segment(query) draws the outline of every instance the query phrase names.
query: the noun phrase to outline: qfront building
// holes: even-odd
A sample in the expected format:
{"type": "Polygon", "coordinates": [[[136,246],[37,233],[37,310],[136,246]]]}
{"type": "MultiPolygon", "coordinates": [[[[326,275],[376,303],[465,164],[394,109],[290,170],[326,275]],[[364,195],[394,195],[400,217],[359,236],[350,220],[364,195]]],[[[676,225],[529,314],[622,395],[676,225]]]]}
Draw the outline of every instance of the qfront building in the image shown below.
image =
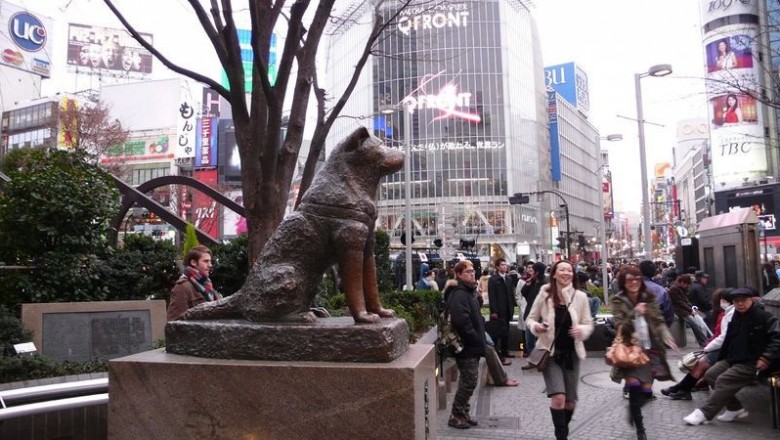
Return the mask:
{"type": "MultiPolygon", "coordinates": [[[[463,249],[476,249],[480,255],[516,261],[528,257],[537,260],[551,260],[550,201],[532,198],[528,205],[510,205],[508,201],[513,194],[551,188],[548,122],[544,78],[537,33],[530,2],[514,0],[482,0],[476,1],[420,2],[400,11],[402,2],[387,1],[379,12],[392,24],[384,30],[344,113],[353,118],[341,118],[331,132],[330,146],[356,127],[355,120],[367,125],[391,147],[409,151],[410,179],[402,171],[390,176],[380,185],[378,227],[391,235],[391,247],[400,249],[406,221],[411,220],[415,250],[439,249],[446,260],[463,249]],[[411,217],[406,216],[407,200],[411,205],[411,217]]],[[[326,48],[326,70],[333,89],[342,90],[354,71],[354,53],[359,54],[370,30],[370,20],[352,19],[336,27],[326,48]]],[[[345,16],[371,18],[373,1],[355,2],[345,16]]]]}

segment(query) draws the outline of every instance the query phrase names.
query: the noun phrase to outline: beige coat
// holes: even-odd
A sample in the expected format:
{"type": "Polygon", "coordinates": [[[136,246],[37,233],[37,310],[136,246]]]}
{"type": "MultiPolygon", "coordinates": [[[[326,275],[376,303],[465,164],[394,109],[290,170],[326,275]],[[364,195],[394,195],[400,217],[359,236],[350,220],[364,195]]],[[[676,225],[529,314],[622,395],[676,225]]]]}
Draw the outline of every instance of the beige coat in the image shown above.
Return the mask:
{"type": "MultiPolygon", "coordinates": [[[[554,346],[553,341],[556,332],[555,323],[555,312],[552,300],[549,296],[549,284],[545,284],[541,289],[530,310],[526,323],[528,329],[539,338],[535,346],[548,349],[554,354],[554,346]],[[549,324],[548,331],[540,334],[538,330],[542,328],[541,321],[549,324]]],[[[562,294],[569,306],[568,310],[574,327],[579,328],[582,332],[580,337],[575,339],[575,349],[580,359],[585,359],[586,353],[583,341],[587,340],[594,330],[587,296],[584,292],[576,290],[571,285],[563,289],[562,294]]]]}

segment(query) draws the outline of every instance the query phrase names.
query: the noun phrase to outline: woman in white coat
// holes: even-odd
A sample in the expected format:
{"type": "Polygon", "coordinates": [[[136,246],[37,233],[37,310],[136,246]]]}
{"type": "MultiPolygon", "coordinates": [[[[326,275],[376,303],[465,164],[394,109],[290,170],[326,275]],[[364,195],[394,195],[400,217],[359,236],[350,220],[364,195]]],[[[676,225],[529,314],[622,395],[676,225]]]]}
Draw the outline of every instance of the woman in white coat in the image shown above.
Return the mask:
{"type": "Polygon", "coordinates": [[[568,427],[573,415],[578,397],[577,392],[580,375],[580,360],[587,356],[583,341],[589,337],[594,329],[587,296],[584,292],[577,290],[578,281],[571,263],[567,261],[558,261],[551,269],[550,282],[542,287],[532,306],[526,322],[527,328],[538,337],[536,348],[543,348],[551,351],[549,364],[543,373],[548,396],[551,400],[550,409],[555,431],[556,440],[568,439],[568,427]]]}

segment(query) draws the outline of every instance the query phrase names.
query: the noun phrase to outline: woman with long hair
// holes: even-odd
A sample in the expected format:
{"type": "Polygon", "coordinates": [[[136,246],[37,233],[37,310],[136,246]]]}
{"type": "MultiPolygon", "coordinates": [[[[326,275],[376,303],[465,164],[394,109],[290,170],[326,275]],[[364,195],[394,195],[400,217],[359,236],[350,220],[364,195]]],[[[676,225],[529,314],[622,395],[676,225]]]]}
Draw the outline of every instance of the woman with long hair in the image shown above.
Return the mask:
{"type": "Polygon", "coordinates": [[[736,56],[734,52],[730,50],[730,48],[727,38],[718,43],[718,54],[716,60],[716,64],[719,70],[735,68],[737,64],[736,56]]]}
{"type": "Polygon", "coordinates": [[[631,341],[636,330],[635,323],[637,318],[644,318],[649,336],[649,347],[644,350],[650,359],[649,363],[638,367],[624,368],[612,367],[611,379],[618,383],[625,379],[629,394],[629,420],[635,427],[638,440],[647,440],[641,409],[652,397],[652,386],[655,379],[673,380],[666,356],[664,345],[678,349],[665,323],[663,315],[655,300],[655,296],[645,288],[643,273],[636,266],[628,266],[619,274],[618,281],[619,292],[611,300],[614,323],[624,341],[631,341]]]}
{"type": "Polygon", "coordinates": [[[743,122],[743,116],[741,108],[739,106],[739,101],[736,94],[731,93],[727,95],[726,101],[726,105],[723,109],[723,117],[724,123],[729,124],[734,124],[743,122]]]}
{"type": "Polygon", "coordinates": [[[568,438],[569,424],[573,416],[578,398],[577,391],[580,378],[580,359],[587,357],[583,341],[590,336],[594,328],[591,316],[589,302],[586,294],[578,289],[578,283],[572,264],[567,261],[560,261],[552,266],[549,283],[544,285],[532,305],[526,322],[527,328],[538,337],[536,347],[550,350],[550,361],[543,373],[548,397],[550,398],[550,411],[554,426],[556,440],[564,440],[568,438]]]}

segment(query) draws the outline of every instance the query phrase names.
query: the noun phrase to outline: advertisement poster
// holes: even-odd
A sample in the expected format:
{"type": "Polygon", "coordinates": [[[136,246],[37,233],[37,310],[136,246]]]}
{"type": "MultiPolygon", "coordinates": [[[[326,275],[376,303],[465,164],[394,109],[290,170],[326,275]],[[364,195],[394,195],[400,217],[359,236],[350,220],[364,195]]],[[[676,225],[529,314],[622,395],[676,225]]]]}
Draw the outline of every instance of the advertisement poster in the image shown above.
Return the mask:
{"type": "MultiPolygon", "coordinates": [[[[124,30],[87,25],[70,23],[68,34],[67,63],[69,67],[74,68],[95,69],[124,72],[142,77],[152,72],[152,55],[124,30]]],[[[146,33],[140,33],[148,42],[153,43],[153,35],[146,33]]]]}
{"type": "MultiPolygon", "coordinates": [[[[192,217],[194,226],[215,239],[218,237],[218,212],[217,203],[210,197],[196,190],[192,190],[192,217]]],[[[196,170],[194,174],[195,179],[213,188],[217,186],[217,169],[209,170],[196,170]]]]}
{"type": "Polygon", "coordinates": [[[737,34],[727,37],[718,39],[706,45],[705,49],[706,55],[708,72],[742,68],[753,68],[753,55],[751,47],[753,40],[751,36],[743,34],[737,34]]]}
{"type": "Polygon", "coordinates": [[[217,118],[211,118],[207,117],[197,120],[197,132],[199,135],[196,139],[195,168],[208,168],[217,166],[217,118]]]}
{"type": "MultiPolygon", "coordinates": [[[[227,238],[242,235],[247,233],[247,226],[246,219],[231,210],[227,208],[223,207],[223,238],[227,238]]],[[[226,196],[237,203],[243,206],[243,198],[241,189],[225,193],[226,196]]]]}
{"type": "Polygon", "coordinates": [[[0,60],[1,64],[39,75],[49,79],[51,71],[51,54],[53,50],[52,37],[49,32],[54,28],[52,19],[30,11],[8,2],[0,2],[0,19],[2,23],[0,27],[0,60]]]}

